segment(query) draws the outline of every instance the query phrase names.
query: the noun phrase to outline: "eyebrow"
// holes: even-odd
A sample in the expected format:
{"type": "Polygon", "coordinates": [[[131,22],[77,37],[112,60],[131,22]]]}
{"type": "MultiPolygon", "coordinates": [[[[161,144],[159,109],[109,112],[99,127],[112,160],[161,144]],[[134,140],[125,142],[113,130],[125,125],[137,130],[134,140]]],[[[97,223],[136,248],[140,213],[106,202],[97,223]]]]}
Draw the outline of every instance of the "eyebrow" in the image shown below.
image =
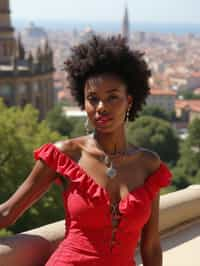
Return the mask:
{"type": "Polygon", "coordinates": [[[115,92],[119,91],[119,88],[113,88],[115,89],[110,89],[107,91],[106,92],[108,93],[115,92]]]}
{"type": "Polygon", "coordinates": [[[91,90],[90,90],[86,91],[86,93],[87,95],[96,94],[96,92],[91,90]]]}
{"type": "MultiPolygon", "coordinates": [[[[107,93],[118,92],[119,90],[119,88],[112,88],[114,89],[110,89],[105,92],[107,93]]],[[[91,90],[89,90],[88,89],[87,94],[96,94],[96,92],[91,90]]]]}

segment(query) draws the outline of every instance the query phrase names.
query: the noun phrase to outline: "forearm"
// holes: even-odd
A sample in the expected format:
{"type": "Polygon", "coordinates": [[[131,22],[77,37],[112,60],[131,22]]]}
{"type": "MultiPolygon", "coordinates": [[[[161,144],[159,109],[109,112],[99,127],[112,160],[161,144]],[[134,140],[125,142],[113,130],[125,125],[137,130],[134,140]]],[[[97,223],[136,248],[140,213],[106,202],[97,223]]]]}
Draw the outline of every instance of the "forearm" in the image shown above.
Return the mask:
{"type": "Polygon", "coordinates": [[[24,205],[22,201],[16,204],[12,204],[12,198],[2,204],[0,204],[0,229],[8,227],[16,222],[18,218],[22,215],[31,204],[31,202],[30,201],[25,204],[24,205]]]}
{"type": "Polygon", "coordinates": [[[10,214],[9,213],[9,209],[7,205],[6,204],[6,203],[2,204],[0,206],[0,229],[3,228],[7,227],[8,226],[11,224],[10,214]]]}
{"type": "Polygon", "coordinates": [[[162,250],[160,246],[157,247],[152,250],[145,251],[141,251],[141,255],[143,264],[143,266],[162,266],[162,250]]]}
{"type": "MultiPolygon", "coordinates": [[[[40,197],[44,194],[49,187],[49,184],[45,184],[43,187],[40,183],[41,187],[37,186],[37,191],[35,192],[29,191],[29,193],[24,190],[26,189],[23,189],[23,196],[19,195],[21,192],[22,188],[19,188],[14,195],[5,202],[6,203],[0,204],[0,229],[3,228],[7,227],[13,224],[22,216],[25,211],[35,203],[35,201],[38,201],[40,197]]],[[[32,187],[31,185],[30,188],[32,187]]]]}
{"type": "Polygon", "coordinates": [[[0,205],[0,228],[6,227],[16,222],[17,219],[45,193],[49,188],[53,180],[55,175],[53,171],[45,166],[43,163],[38,161],[35,167],[29,176],[17,190],[6,202],[0,205]]]}

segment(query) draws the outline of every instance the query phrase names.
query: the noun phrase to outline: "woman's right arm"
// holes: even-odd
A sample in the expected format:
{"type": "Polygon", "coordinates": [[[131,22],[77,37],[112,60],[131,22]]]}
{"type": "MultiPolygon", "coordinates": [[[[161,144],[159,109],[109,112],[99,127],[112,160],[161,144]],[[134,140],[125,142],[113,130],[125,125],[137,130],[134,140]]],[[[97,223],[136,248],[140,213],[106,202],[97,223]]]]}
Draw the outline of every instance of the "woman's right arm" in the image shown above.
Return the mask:
{"type": "Polygon", "coordinates": [[[6,227],[14,223],[23,213],[47,191],[55,178],[56,178],[56,173],[51,169],[42,161],[38,160],[29,175],[13,195],[5,202],[0,205],[0,228],[6,227]]]}

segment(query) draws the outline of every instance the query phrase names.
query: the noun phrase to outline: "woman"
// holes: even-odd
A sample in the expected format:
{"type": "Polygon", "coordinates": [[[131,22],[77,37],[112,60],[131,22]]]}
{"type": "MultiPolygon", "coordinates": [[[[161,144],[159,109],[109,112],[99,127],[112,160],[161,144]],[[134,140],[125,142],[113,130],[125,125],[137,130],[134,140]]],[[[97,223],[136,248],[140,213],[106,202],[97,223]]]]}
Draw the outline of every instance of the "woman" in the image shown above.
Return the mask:
{"type": "Polygon", "coordinates": [[[144,266],[162,266],[162,256],[158,228],[159,200],[159,188],[169,185],[171,174],[167,167],[159,158],[157,154],[149,150],[128,143],[126,138],[125,129],[126,122],[134,119],[149,93],[149,82],[150,72],[143,58],[142,54],[136,51],[131,51],[121,37],[103,38],[95,36],[90,40],[73,48],[71,55],[65,64],[69,79],[71,92],[79,104],[87,113],[89,122],[85,124],[88,131],[88,124],[93,128],[93,133],[88,135],[52,144],[48,142],[34,152],[37,161],[32,171],[25,181],[12,197],[0,207],[0,227],[7,226],[12,223],[45,192],[54,181],[64,187],[63,196],[66,213],[66,236],[55,252],[47,262],[46,266],[78,266],[134,266],[133,254],[140,239],[141,254],[144,266]]]}

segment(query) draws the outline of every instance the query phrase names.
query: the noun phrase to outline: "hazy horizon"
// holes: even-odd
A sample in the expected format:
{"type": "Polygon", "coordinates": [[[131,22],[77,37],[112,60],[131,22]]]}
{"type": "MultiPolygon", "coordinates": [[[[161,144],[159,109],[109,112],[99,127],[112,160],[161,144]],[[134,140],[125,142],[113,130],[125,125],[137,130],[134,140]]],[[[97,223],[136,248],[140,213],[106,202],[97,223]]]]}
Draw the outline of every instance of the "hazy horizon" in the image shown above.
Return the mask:
{"type": "MultiPolygon", "coordinates": [[[[116,22],[104,21],[98,22],[100,21],[76,21],[70,20],[72,21],[62,20],[39,20],[17,19],[13,19],[12,23],[14,27],[20,30],[27,27],[32,21],[36,25],[34,26],[42,27],[47,30],[71,30],[75,29],[81,31],[90,26],[94,31],[99,32],[113,32],[117,33],[117,32],[121,31],[121,21],[116,22]]],[[[169,23],[143,22],[132,22],[130,26],[131,31],[140,31],[149,32],[166,33],[185,34],[189,33],[200,34],[200,25],[196,24],[169,23]]]]}

